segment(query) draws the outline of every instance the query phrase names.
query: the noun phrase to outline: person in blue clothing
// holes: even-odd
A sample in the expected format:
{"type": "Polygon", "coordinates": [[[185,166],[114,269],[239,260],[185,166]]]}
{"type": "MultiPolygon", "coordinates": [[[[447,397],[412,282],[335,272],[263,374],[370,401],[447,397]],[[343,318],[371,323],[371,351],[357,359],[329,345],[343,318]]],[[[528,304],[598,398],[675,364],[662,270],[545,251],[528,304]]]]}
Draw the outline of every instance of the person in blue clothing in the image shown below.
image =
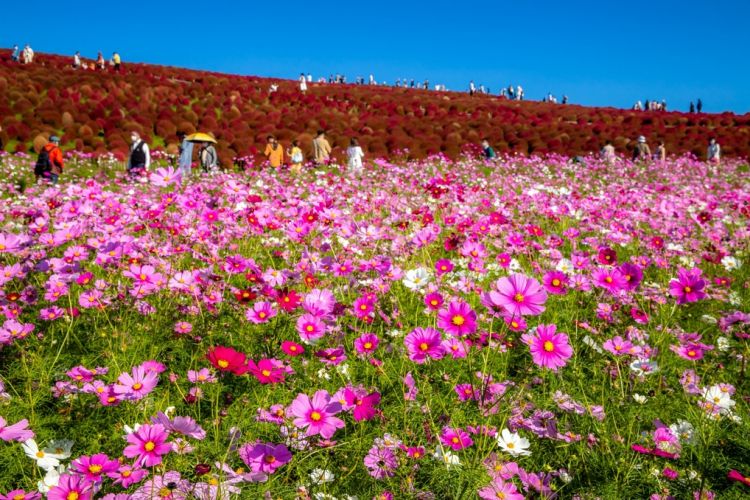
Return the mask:
{"type": "Polygon", "coordinates": [[[18,45],[14,45],[13,50],[11,56],[12,61],[15,62],[19,62],[19,49],[18,45]]]}
{"type": "Polygon", "coordinates": [[[179,158],[178,167],[183,179],[185,179],[190,176],[192,167],[193,143],[186,140],[186,134],[180,130],[177,135],[181,142],[179,149],[179,158]]]}
{"type": "Polygon", "coordinates": [[[494,149],[490,146],[488,139],[483,139],[481,145],[483,150],[483,154],[485,159],[494,159],[496,156],[494,149]]]}

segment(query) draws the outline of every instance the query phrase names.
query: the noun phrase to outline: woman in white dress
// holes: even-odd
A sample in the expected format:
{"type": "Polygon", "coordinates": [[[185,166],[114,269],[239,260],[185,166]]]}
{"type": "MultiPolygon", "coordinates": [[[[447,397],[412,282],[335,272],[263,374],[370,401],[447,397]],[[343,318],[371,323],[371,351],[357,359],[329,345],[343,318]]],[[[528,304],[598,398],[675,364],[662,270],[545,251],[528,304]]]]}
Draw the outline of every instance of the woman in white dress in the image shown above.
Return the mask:
{"type": "Polygon", "coordinates": [[[364,154],[356,138],[352,138],[349,147],[347,148],[348,166],[349,170],[354,173],[358,173],[362,171],[363,167],[362,161],[364,154]]]}

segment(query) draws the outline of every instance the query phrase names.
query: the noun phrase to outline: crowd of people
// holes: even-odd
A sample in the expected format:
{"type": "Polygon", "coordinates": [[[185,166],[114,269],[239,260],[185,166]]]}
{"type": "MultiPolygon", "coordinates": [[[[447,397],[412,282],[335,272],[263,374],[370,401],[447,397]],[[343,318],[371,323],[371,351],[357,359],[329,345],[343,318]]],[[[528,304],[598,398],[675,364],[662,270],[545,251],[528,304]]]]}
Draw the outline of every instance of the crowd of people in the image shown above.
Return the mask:
{"type": "MultiPolygon", "coordinates": [[[[72,64],[73,69],[94,69],[105,70],[109,65],[115,72],[120,72],[122,67],[121,57],[118,52],[114,52],[109,60],[105,61],[103,54],[99,51],[96,59],[84,60],[81,55],[79,50],[73,55],[72,64]]],[[[32,64],[34,60],[34,52],[30,45],[26,44],[23,50],[19,50],[18,44],[13,46],[11,53],[11,61],[23,64],[32,64]]]]}
{"type": "MultiPolygon", "coordinates": [[[[639,136],[633,149],[632,156],[632,161],[645,161],[649,160],[660,161],[666,160],[667,153],[664,141],[659,141],[654,151],[652,151],[645,137],[646,136],[639,136]]],[[[720,163],[721,153],[721,147],[715,138],[710,138],[706,153],[706,159],[709,163],[716,164],[720,163]]],[[[600,157],[608,163],[613,163],[617,157],[615,149],[611,141],[607,141],[600,151],[600,157]]]]}

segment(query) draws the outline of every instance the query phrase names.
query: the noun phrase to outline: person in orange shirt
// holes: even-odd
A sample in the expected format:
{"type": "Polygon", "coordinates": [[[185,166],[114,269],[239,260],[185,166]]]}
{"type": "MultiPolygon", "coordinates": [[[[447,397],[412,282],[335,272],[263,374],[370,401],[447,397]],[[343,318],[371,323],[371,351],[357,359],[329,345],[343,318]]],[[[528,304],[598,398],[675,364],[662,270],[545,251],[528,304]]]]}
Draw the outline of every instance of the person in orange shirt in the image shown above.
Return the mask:
{"type": "Polygon", "coordinates": [[[49,142],[45,145],[40,153],[34,170],[37,181],[40,179],[48,179],[55,185],[58,181],[59,175],[61,175],[63,170],[63,157],[62,152],[59,146],[60,140],[58,136],[50,136],[49,142]]]}
{"type": "Polygon", "coordinates": [[[270,163],[271,167],[278,168],[282,165],[284,158],[284,152],[282,146],[278,142],[274,136],[268,136],[267,145],[265,149],[264,154],[270,163]]]}

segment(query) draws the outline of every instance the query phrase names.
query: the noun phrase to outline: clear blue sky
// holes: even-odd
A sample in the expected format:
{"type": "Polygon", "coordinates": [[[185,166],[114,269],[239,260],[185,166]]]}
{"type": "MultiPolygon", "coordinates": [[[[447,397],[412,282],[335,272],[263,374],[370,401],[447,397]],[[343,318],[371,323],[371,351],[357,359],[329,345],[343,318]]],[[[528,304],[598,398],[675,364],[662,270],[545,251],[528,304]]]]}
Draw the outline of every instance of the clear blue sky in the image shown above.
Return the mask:
{"type": "Polygon", "coordinates": [[[398,78],[428,79],[454,90],[467,88],[469,80],[488,86],[494,94],[509,83],[522,84],[529,99],[540,99],[549,91],[559,97],[566,93],[573,103],[630,107],[637,99],[666,99],[670,108],[686,110],[690,101],[702,97],[705,111],[750,112],[750,29],[750,0],[558,1],[435,1],[267,2],[186,1],[179,3],[154,0],[114,2],[7,2],[1,9],[0,47],[29,43],[38,51],[72,55],[78,49],[86,57],[94,57],[99,49],[108,57],[117,49],[125,62],[136,61],[243,74],[294,78],[304,71],[316,77],[339,72],[351,79],[373,73],[376,79],[392,83],[398,78]]]}

